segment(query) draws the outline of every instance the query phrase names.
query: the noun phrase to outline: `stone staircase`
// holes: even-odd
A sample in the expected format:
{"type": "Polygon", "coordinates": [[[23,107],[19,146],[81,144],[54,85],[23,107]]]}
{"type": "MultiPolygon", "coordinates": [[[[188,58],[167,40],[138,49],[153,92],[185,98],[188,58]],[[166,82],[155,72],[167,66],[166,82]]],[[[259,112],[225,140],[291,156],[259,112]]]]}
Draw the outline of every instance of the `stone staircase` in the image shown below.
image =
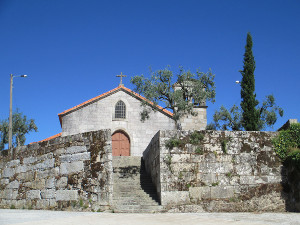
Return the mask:
{"type": "Polygon", "coordinates": [[[129,156],[114,156],[113,159],[113,208],[114,212],[121,213],[151,213],[160,212],[164,209],[159,203],[155,188],[151,181],[151,177],[146,173],[142,158],[141,157],[129,156]]]}

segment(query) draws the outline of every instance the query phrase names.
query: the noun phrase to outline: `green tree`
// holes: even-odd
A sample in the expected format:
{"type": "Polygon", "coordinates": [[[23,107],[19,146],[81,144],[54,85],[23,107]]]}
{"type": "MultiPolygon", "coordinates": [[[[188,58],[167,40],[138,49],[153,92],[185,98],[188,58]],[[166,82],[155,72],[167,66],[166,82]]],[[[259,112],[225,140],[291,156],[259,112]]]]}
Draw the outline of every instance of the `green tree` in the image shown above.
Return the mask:
{"type": "MultiPolygon", "coordinates": [[[[209,130],[232,130],[236,131],[243,130],[247,130],[243,127],[242,118],[242,111],[240,107],[234,105],[229,111],[223,106],[221,106],[220,111],[216,110],[213,116],[213,122],[209,124],[206,129],[209,130]]],[[[268,128],[266,127],[271,127],[276,123],[278,116],[282,117],[284,112],[282,108],[276,105],[274,96],[269,94],[261,105],[256,107],[256,109],[259,115],[258,126],[257,125],[259,131],[268,128]]]]}
{"type": "Polygon", "coordinates": [[[244,66],[242,71],[240,71],[242,75],[241,88],[241,96],[242,122],[243,126],[246,131],[255,131],[259,130],[259,113],[256,108],[258,101],[256,100],[255,87],[255,77],[254,79],[255,62],[254,57],[252,51],[252,44],[253,46],[251,34],[248,31],[247,35],[247,39],[245,48],[244,61],[244,66]]]}
{"type": "MultiPolygon", "coordinates": [[[[38,129],[33,119],[29,119],[24,115],[17,109],[13,114],[12,119],[12,129],[13,141],[12,143],[13,147],[24,145],[26,139],[25,135],[30,132],[35,131],[37,133],[38,129]]],[[[5,119],[5,120],[0,121],[0,150],[3,150],[5,146],[8,142],[9,134],[8,135],[9,129],[9,119],[5,119]]]]}
{"type": "Polygon", "coordinates": [[[257,108],[257,109],[259,116],[258,126],[258,130],[263,130],[267,127],[271,127],[276,123],[278,116],[278,114],[281,118],[283,116],[284,112],[282,108],[276,105],[274,96],[272,95],[268,95],[262,104],[262,105],[257,108]]]}
{"type": "Polygon", "coordinates": [[[208,124],[206,129],[209,130],[230,130],[237,131],[242,130],[241,115],[240,110],[238,106],[234,105],[234,106],[230,108],[230,110],[227,109],[223,106],[221,106],[220,110],[215,112],[213,116],[213,123],[208,124]]]}
{"type": "Polygon", "coordinates": [[[197,70],[195,74],[190,71],[186,71],[180,68],[175,78],[172,71],[168,68],[163,70],[159,70],[155,72],[151,72],[151,77],[147,78],[142,75],[138,75],[131,78],[131,83],[135,85],[134,91],[140,94],[153,103],[152,107],[145,107],[152,105],[145,101],[141,104],[144,106],[141,114],[141,119],[142,121],[148,118],[151,111],[157,110],[156,106],[161,102],[165,109],[170,109],[173,113],[173,118],[176,124],[177,129],[181,129],[180,118],[187,114],[195,115],[193,108],[195,104],[202,104],[206,101],[215,102],[215,91],[214,76],[210,70],[206,73],[197,70]]]}

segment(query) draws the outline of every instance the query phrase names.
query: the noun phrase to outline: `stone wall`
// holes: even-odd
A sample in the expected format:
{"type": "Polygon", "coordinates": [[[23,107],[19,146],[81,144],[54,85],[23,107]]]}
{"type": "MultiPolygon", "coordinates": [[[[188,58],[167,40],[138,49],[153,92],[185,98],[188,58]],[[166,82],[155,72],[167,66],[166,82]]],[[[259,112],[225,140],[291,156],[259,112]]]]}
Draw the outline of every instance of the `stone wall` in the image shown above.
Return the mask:
{"type": "Polygon", "coordinates": [[[2,151],[0,158],[0,207],[5,208],[9,207],[13,208],[40,209],[63,209],[70,208],[80,210],[87,208],[95,210],[105,210],[109,207],[112,197],[112,163],[111,140],[111,130],[99,130],[101,131],[78,134],[70,136],[60,137],[45,142],[35,143],[29,145],[14,149],[13,154],[7,151],[2,151]]]}
{"type": "Polygon", "coordinates": [[[188,114],[179,119],[181,124],[182,130],[197,130],[197,129],[201,130],[205,130],[207,125],[207,106],[195,106],[193,109],[193,110],[196,114],[197,115],[192,115],[188,114]]]}
{"type": "Polygon", "coordinates": [[[198,137],[202,134],[204,138],[196,143],[190,138],[193,131],[160,131],[152,141],[144,155],[145,164],[147,170],[151,175],[160,196],[161,204],[171,211],[220,211],[285,211],[286,207],[285,194],[283,191],[281,182],[286,179],[286,173],[279,159],[275,154],[272,148],[271,139],[277,134],[273,132],[233,132],[211,131],[197,131],[198,137]],[[165,146],[171,138],[177,146],[170,149],[165,146]],[[157,174],[155,171],[161,171],[157,174]]]}
{"type": "Polygon", "coordinates": [[[153,183],[156,188],[156,189],[159,199],[161,199],[161,186],[160,173],[161,175],[160,166],[160,138],[160,132],[157,132],[146,149],[143,154],[143,158],[145,163],[145,168],[147,169],[147,173],[151,175],[151,178],[153,183]]]}

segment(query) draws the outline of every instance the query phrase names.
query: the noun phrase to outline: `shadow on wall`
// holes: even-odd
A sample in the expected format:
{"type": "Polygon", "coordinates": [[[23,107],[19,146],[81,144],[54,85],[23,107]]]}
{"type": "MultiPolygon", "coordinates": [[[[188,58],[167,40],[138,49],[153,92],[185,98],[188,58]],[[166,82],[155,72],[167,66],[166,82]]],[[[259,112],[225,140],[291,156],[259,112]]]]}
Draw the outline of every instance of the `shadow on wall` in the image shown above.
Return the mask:
{"type": "Polygon", "coordinates": [[[282,198],[286,200],[285,201],[286,211],[291,212],[300,212],[300,171],[294,166],[286,164],[283,165],[281,173],[282,177],[282,198]]]}

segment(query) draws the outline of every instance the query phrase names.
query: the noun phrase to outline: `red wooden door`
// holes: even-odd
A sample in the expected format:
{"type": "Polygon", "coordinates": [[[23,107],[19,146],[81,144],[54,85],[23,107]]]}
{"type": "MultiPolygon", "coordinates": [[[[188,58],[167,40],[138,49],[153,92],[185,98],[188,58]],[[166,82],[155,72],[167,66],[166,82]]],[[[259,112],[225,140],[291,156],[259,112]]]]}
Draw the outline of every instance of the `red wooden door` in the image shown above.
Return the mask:
{"type": "Polygon", "coordinates": [[[116,131],[112,136],[112,155],[115,156],[129,156],[130,154],[130,143],[129,139],[125,133],[121,131],[116,131]]]}

